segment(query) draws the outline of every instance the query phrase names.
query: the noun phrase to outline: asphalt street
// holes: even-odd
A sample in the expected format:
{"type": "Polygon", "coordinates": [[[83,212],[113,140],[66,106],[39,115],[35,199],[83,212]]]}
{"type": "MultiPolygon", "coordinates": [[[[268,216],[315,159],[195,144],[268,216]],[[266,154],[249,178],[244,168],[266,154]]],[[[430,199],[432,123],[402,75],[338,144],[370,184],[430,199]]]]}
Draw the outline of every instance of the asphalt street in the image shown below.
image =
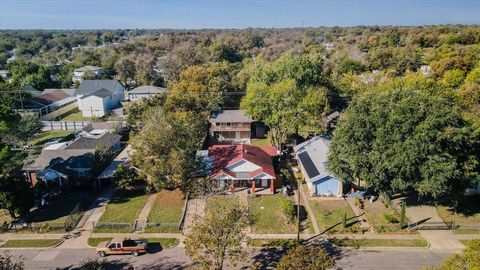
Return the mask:
{"type": "MultiPolygon", "coordinates": [[[[363,250],[343,250],[336,253],[336,264],[334,269],[342,269],[371,270],[375,269],[404,270],[419,269],[420,267],[437,264],[450,255],[449,251],[434,251],[427,249],[424,250],[418,249],[404,250],[383,250],[379,251],[363,250]]],[[[8,251],[13,255],[22,256],[24,260],[26,269],[75,269],[79,264],[83,260],[97,256],[94,249],[57,249],[44,250],[36,249],[12,249],[8,251]]],[[[112,269],[127,269],[130,265],[137,269],[185,269],[192,265],[191,260],[185,254],[183,248],[173,248],[154,252],[149,254],[145,254],[138,257],[128,256],[109,256],[105,259],[112,263],[112,269]]],[[[265,249],[261,250],[249,250],[251,260],[242,265],[235,267],[230,267],[227,269],[247,269],[253,262],[257,262],[263,269],[274,269],[276,262],[281,255],[281,251],[274,249],[265,249]]]]}

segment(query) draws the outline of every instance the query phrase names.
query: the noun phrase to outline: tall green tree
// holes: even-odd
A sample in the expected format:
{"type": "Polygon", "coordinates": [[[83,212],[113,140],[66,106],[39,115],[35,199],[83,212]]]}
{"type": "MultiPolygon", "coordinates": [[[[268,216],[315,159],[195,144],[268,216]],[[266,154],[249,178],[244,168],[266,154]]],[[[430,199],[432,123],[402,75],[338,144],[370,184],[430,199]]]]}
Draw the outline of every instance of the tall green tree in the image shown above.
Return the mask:
{"type": "Polygon", "coordinates": [[[168,111],[158,107],[156,110],[150,111],[141,130],[132,135],[130,142],[135,150],[133,157],[134,162],[149,182],[162,188],[167,187],[180,187],[185,189],[189,187],[196,171],[201,167],[201,163],[197,160],[196,151],[201,148],[204,139],[207,126],[207,122],[206,118],[193,112],[187,111],[168,111]]]}
{"type": "Polygon", "coordinates": [[[250,222],[250,218],[247,210],[242,207],[237,200],[211,200],[207,205],[205,211],[205,216],[203,219],[197,218],[190,232],[186,237],[185,244],[185,252],[194,261],[202,264],[203,269],[213,269],[218,270],[223,269],[226,260],[235,267],[239,261],[244,260],[246,254],[241,244],[242,241],[246,240],[245,228],[249,226],[250,222]]]}
{"type": "Polygon", "coordinates": [[[323,75],[323,60],[316,56],[295,56],[287,54],[270,64],[260,64],[254,71],[247,86],[247,92],[241,103],[241,108],[255,119],[264,122],[272,131],[273,142],[279,149],[288,136],[299,132],[312,133],[319,133],[324,130],[323,117],[329,109],[328,92],[326,86],[330,84],[323,75]]]}
{"type": "Polygon", "coordinates": [[[452,99],[444,95],[431,94],[424,91],[405,89],[394,89],[381,92],[369,92],[354,99],[343,116],[334,134],[330,150],[328,168],[342,179],[349,181],[360,179],[377,191],[389,193],[408,190],[416,190],[422,195],[429,195],[437,198],[442,195],[462,193],[471,179],[478,178],[478,168],[479,138],[462,119],[459,112],[452,99]]]}
{"type": "Polygon", "coordinates": [[[325,250],[320,247],[310,246],[312,247],[307,247],[303,245],[298,245],[291,248],[279,261],[277,269],[282,270],[293,270],[297,269],[314,270],[323,270],[330,269],[333,265],[333,259],[329,257],[325,250]]]}
{"type": "Polygon", "coordinates": [[[474,239],[467,242],[466,247],[460,254],[455,254],[451,256],[442,263],[439,267],[427,268],[433,270],[455,270],[462,269],[475,270],[480,269],[480,262],[479,258],[480,250],[480,239],[474,239]]]}

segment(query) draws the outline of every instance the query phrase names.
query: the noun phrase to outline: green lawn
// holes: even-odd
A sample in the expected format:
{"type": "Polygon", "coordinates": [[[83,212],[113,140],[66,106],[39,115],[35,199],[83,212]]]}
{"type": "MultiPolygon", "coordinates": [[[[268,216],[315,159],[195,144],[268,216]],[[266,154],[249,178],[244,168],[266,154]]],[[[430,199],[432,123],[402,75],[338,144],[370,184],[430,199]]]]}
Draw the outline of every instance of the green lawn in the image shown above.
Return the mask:
{"type": "Polygon", "coordinates": [[[358,221],[353,212],[345,200],[341,199],[310,199],[309,202],[318,224],[320,231],[334,232],[338,232],[342,230],[342,222],[345,211],[347,214],[347,226],[346,230],[349,231],[356,232],[360,231],[358,221]]]}
{"type": "Polygon", "coordinates": [[[262,196],[249,198],[249,209],[253,219],[252,232],[257,233],[296,233],[297,229],[296,224],[288,224],[287,219],[284,214],[281,207],[282,195],[280,194],[269,196],[262,196]]]}
{"type": "Polygon", "coordinates": [[[159,224],[159,226],[145,229],[145,232],[178,232],[178,224],[182,218],[184,202],[183,192],[177,189],[172,191],[164,190],[158,192],[155,203],[150,211],[148,218],[148,223],[152,223],[159,224]],[[162,223],[166,225],[165,227],[162,227],[162,223]]]}
{"type": "Polygon", "coordinates": [[[152,246],[158,244],[163,248],[171,248],[176,246],[179,244],[179,240],[176,238],[142,238],[139,240],[147,240],[150,246],[151,244],[152,246]]]}
{"type": "Polygon", "coordinates": [[[467,206],[459,211],[458,211],[456,215],[451,207],[447,205],[438,205],[436,208],[439,215],[445,222],[449,222],[454,221],[456,225],[463,226],[480,226],[480,197],[471,197],[470,202],[466,203],[467,206]]]}
{"type": "Polygon", "coordinates": [[[254,247],[278,247],[287,248],[295,245],[298,243],[296,239],[252,239],[248,244],[249,246],[254,247]]]}
{"type": "Polygon", "coordinates": [[[24,240],[8,240],[3,244],[2,248],[19,248],[36,247],[40,248],[41,247],[51,247],[55,246],[59,244],[64,240],[62,239],[26,239],[24,240]]]}
{"type": "Polygon", "coordinates": [[[102,242],[106,241],[110,241],[114,238],[112,237],[96,238],[92,238],[92,237],[87,239],[87,244],[92,247],[96,247],[102,242]]]}
{"type": "Polygon", "coordinates": [[[364,202],[364,211],[367,219],[370,225],[373,226],[374,230],[379,233],[386,232],[397,232],[402,231],[399,226],[399,222],[395,223],[390,223],[385,217],[388,216],[395,217],[399,221],[399,216],[393,209],[385,207],[384,203],[382,201],[379,197],[375,202],[371,203],[367,201],[364,202]]]}
{"type": "Polygon", "coordinates": [[[251,143],[252,145],[262,147],[271,146],[270,140],[267,138],[263,139],[251,139],[251,143]]]}
{"type": "Polygon", "coordinates": [[[41,145],[48,141],[48,140],[56,138],[62,138],[72,133],[72,131],[56,130],[52,130],[54,131],[49,131],[40,133],[35,135],[30,141],[29,139],[29,144],[36,145],[41,145]]]}
{"type": "Polygon", "coordinates": [[[108,204],[104,213],[100,218],[99,222],[126,223],[133,223],[138,217],[146,202],[148,197],[143,190],[135,190],[133,191],[116,191],[112,199],[108,204]]]}
{"type": "Polygon", "coordinates": [[[46,223],[64,223],[71,211],[75,208],[77,204],[81,204],[80,205],[81,210],[87,208],[94,200],[96,198],[95,195],[90,192],[82,191],[73,191],[75,192],[64,193],[59,196],[59,198],[51,202],[46,206],[31,212],[32,217],[29,221],[33,222],[46,223]]]}
{"type": "Polygon", "coordinates": [[[334,238],[329,240],[330,242],[338,246],[347,247],[353,247],[357,248],[362,247],[427,247],[428,243],[422,239],[340,239],[334,238]]]}
{"type": "Polygon", "coordinates": [[[458,229],[451,231],[455,234],[480,234],[480,229],[458,229]]]}
{"type": "Polygon", "coordinates": [[[78,108],[76,108],[60,116],[61,121],[86,121],[93,120],[89,117],[83,117],[82,113],[80,112],[78,108]]]}

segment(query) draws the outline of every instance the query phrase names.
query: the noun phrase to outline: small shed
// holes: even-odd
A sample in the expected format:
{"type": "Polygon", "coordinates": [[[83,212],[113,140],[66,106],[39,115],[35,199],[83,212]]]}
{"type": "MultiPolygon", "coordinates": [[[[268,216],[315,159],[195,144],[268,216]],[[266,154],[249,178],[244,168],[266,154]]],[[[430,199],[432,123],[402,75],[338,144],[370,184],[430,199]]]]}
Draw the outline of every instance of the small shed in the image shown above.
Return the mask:
{"type": "Polygon", "coordinates": [[[341,197],[343,194],[343,182],[328,171],[326,167],[326,164],[328,160],[328,155],[330,142],[329,138],[322,136],[317,136],[294,147],[295,156],[299,164],[310,192],[310,195],[315,196],[324,196],[341,197]]]}

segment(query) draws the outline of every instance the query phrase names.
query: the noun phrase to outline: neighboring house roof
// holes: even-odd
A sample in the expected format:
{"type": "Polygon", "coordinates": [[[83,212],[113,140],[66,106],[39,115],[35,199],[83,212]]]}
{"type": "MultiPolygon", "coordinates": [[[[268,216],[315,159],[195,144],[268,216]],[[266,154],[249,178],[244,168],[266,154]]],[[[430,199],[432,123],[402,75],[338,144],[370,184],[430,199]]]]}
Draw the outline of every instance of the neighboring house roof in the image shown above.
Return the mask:
{"type": "Polygon", "coordinates": [[[234,177],[238,173],[230,171],[226,168],[240,161],[244,160],[252,163],[260,167],[257,171],[248,172],[250,177],[252,178],[260,174],[265,173],[271,176],[275,177],[275,173],[271,158],[276,155],[276,149],[273,147],[269,147],[261,148],[256,146],[241,144],[243,145],[215,145],[209,148],[209,156],[212,160],[211,171],[212,176],[218,175],[224,173],[234,177]]]}
{"type": "Polygon", "coordinates": [[[95,150],[96,147],[102,145],[108,147],[114,146],[120,139],[121,137],[120,135],[114,134],[107,132],[100,137],[82,137],[76,140],[65,148],[65,149],[69,150],[70,149],[91,149],[95,150]]]}
{"type": "Polygon", "coordinates": [[[23,170],[44,170],[47,166],[56,167],[54,170],[59,170],[59,172],[62,172],[61,166],[58,164],[63,164],[63,168],[67,165],[72,168],[90,168],[93,161],[94,150],[90,149],[72,149],[68,150],[64,149],[60,149],[56,150],[43,150],[41,154],[28,160],[24,165],[23,170]]]}
{"type": "Polygon", "coordinates": [[[163,93],[167,91],[167,89],[162,87],[152,86],[139,86],[129,91],[129,93],[138,94],[154,94],[163,93]]]}
{"type": "Polygon", "coordinates": [[[84,66],[80,68],[75,69],[75,72],[79,72],[92,71],[96,71],[104,69],[102,67],[87,65],[85,66],[84,66]]]}
{"type": "Polygon", "coordinates": [[[101,89],[91,94],[93,96],[101,97],[102,98],[107,97],[111,95],[111,92],[107,90],[104,88],[101,89]]]}
{"type": "Polygon", "coordinates": [[[307,181],[314,182],[319,180],[326,176],[330,176],[335,177],[326,169],[326,164],[328,161],[328,155],[330,143],[330,139],[326,137],[322,136],[317,136],[298,145],[293,148],[298,160],[301,164],[304,170],[305,177],[307,181]]]}
{"type": "Polygon", "coordinates": [[[244,123],[246,122],[250,123],[254,121],[253,120],[250,116],[246,116],[242,110],[224,110],[222,111],[214,114],[210,120],[208,120],[212,123],[216,123],[235,122],[240,122],[244,123]]]}
{"type": "Polygon", "coordinates": [[[62,91],[66,93],[66,94],[70,96],[74,96],[75,92],[78,89],[70,88],[63,88],[59,89],[45,89],[43,92],[43,94],[49,93],[51,92],[62,91]]]}
{"type": "Polygon", "coordinates": [[[39,103],[43,105],[47,106],[53,103],[66,99],[71,97],[63,91],[59,90],[55,90],[57,91],[47,92],[49,93],[43,93],[42,95],[32,98],[32,101],[39,103]]]}
{"type": "Polygon", "coordinates": [[[83,128],[82,130],[86,132],[89,132],[96,129],[101,129],[112,130],[114,129],[120,125],[121,127],[122,123],[121,122],[111,121],[100,121],[98,122],[92,122],[83,128]]]}
{"type": "Polygon", "coordinates": [[[116,86],[119,84],[123,87],[119,81],[117,80],[83,80],[80,85],[78,89],[75,93],[77,95],[84,95],[86,96],[91,95],[97,92],[98,91],[103,89],[107,91],[112,92],[114,91],[116,86]]]}

